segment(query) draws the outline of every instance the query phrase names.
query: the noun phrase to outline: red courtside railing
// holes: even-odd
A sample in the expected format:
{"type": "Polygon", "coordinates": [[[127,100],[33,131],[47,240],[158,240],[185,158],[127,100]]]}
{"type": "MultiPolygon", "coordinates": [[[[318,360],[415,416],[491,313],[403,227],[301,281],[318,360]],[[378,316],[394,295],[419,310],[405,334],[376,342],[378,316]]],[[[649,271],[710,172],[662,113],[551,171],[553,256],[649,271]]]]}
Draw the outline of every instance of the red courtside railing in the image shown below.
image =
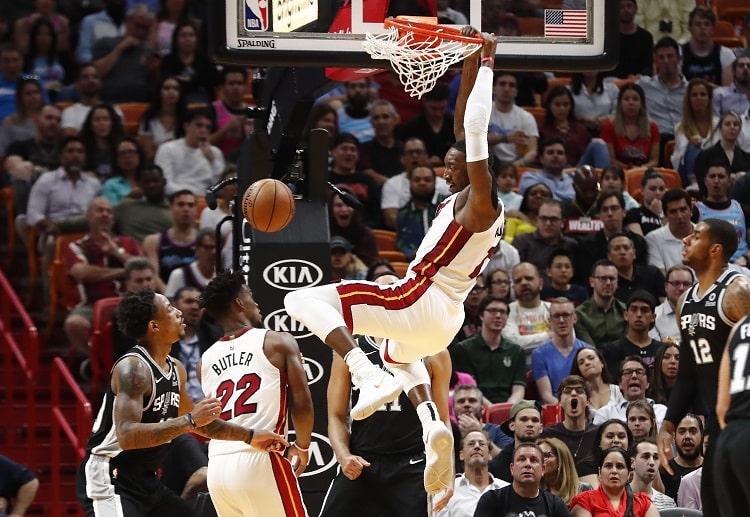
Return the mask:
{"type": "MultiPolygon", "coordinates": [[[[51,402],[52,419],[51,442],[51,454],[52,512],[50,517],[61,517],[65,512],[61,490],[61,430],[66,439],[66,447],[72,446],[78,463],[85,457],[85,448],[92,429],[93,421],[92,406],[62,359],[58,357],[54,359],[52,369],[51,402]],[[61,409],[60,398],[62,389],[70,390],[75,398],[75,413],[72,422],[61,409]]],[[[66,494],[65,500],[70,501],[74,494],[66,494]]],[[[82,510],[78,507],[77,515],[83,516],[82,510]]]]}
{"type": "Polygon", "coordinates": [[[28,464],[32,468],[37,466],[37,457],[36,436],[37,420],[35,412],[35,380],[39,370],[39,338],[36,326],[26,311],[23,304],[3,273],[0,271],[0,347],[3,359],[3,374],[5,382],[5,399],[7,407],[4,418],[15,418],[22,415],[14,415],[16,407],[15,401],[19,388],[25,392],[25,401],[22,413],[24,417],[18,421],[19,425],[26,425],[26,434],[10,433],[8,446],[16,445],[25,447],[28,452],[27,458],[28,464]],[[24,443],[17,443],[19,439],[24,443]],[[24,436],[25,440],[18,437],[24,436]]]}

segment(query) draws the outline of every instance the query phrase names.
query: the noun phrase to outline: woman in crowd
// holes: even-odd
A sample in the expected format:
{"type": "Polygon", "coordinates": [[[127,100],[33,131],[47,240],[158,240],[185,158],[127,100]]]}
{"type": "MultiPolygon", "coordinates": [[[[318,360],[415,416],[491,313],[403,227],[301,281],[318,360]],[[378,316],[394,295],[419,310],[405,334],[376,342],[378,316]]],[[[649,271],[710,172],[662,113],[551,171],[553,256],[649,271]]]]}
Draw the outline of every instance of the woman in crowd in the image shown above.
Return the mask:
{"type": "Polygon", "coordinates": [[[661,201],[666,190],[666,184],[664,178],[661,173],[655,170],[647,170],[641,178],[641,182],[642,204],[637,208],[629,210],[623,223],[626,229],[640,235],[645,235],[654,230],[661,228],[663,216],[663,210],[661,201]]]}
{"type": "MultiPolygon", "coordinates": [[[[633,437],[631,432],[624,421],[617,419],[611,419],[602,423],[598,429],[595,439],[593,451],[589,458],[591,464],[583,467],[596,472],[597,462],[603,451],[611,447],[620,447],[626,450],[633,444],[633,437]]],[[[599,477],[595,474],[581,476],[581,481],[589,483],[592,487],[597,488],[600,483],[599,477]]]]}
{"type": "Polygon", "coordinates": [[[157,89],[157,94],[142,115],[138,127],[138,138],[145,151],[148,158],[152,160],[159,145],[167,141],[181,137],[184,131],[184,119],[187,108],[180,81],[175,76],[165,76],[160,79],[157,89]]]}
{"type": "Polygon", "coordinates": [[[313,129],[324,129],[328,131],[329,141],[332,144],[338,132],[338,118],[337,111],[329,104],[325,102],[321,102],[311,107],[307,125],[303,134],[304,140],[309,136],[309,132],[313,129]]]}
{"type": "Polygon", "coordinates": [[[679,346],[675,343],[663,343],[656,352],[653,375],[653,379],[651,385],[651,398],[657,403],[667,405],[671,392],[676,380],[677,372],[679,368],[680,352],[679,346]]]}
{"type": "Polygon", "coordinates": [[[580,493],[574,497],[570,504],[572,517],[658,517],[659,513],[646,493],[632,493],[628,485],[632,466],[630,456],[626,450],[618,446],[614,446],[603,450],[598,463],[601,483],[597,489],[580,493]]]}
{"type": "Polygon", "coordinates": [[[537,183],[530,186],[524,193],[519,211],[508,211],[506,219],[504,239],[511,244],[516,235],[526,233],[530,233],[536,230],[538,212],[539,208],[544,201],[553,199],[553,195],[551,189],[546,185],[542,183],[537,183]]]}
{"type": "Polygon", "coordinates": [[[745,152],[738,144],[738,140],[742,127],[742,117],[737,113],[729,111],[722,114],[719,121],[718,130],[720,137],[718,142],[700,152],[696,158],[694,170],[696,181],[702,195],[706,196],[707,191],[704,182],[709,164],[714,163],[722,163],[727,166],[733,181],[750,170],[750,153],[745,152]]]}
{"type": "Polygon", "coordinates": [[[675,128],[675,148],[670,158],[673,168],[680,173],[684,188],[695,183],[694,167],[696,158],[701,151],[715,144],[718,140],[720,135],[718,130],[719,118],[713,111],[713,85],[704,79],[700,78],[693,78],[688,82],[683,101],[683,115],[682,119],[675,128]]]}
{"type": "Polygon", "coordinates": [[[543,453],[543,475],[542,486],[547,491],[562,498],[566,505],[569,505],[574,496],[583,491],[592,489],[591,485],[580,482],[576,471],[574,459],[567,445],[557,438],[541,438],[537,442],[543,453]]]}
{"type": "Polygon", "coordinates": [[[516,192],[518,174],[516,166],[511,162],[503,162],[496,160],[492,164],[492,169],[495,175],[496,184],[498,189],[498,196],[507,211],[514,210],[519,210],[522,196],[516,192]]]}
{"type": "Polygon", "coordinates": [[[589,402],[589,418],[593,419],[594,412],[612,401],[619,401],[623,400],[622,394],[619,388],[616,384],[611,384],[611,377],[601,351],[597,348],[587,347],[576,351],[570,373],[572,375],[577,375],[583,377],[586,381],[590,391],[589,402]]]}
{"type": "Polygon", "coordinates": [[[123,198],[139,199],[144,195],[139,185],[141,172],[145,164],[143,149],[133,137],[127,136],[120,140],[116,146],[111,177],[105,181],[102,188],[101,195],[107,198],[113,206],[119,204],[123,198]]]}
{"type": "Polygon", "coordinates": [[[187,0],[159,0],[159,9],[156,15],[156,22],[151,41],[151,47],[164,56],[168,54],[171,50],[172,36],[176,26],[181,23],[189,22],[193,24],[199,34],[201,27],[201,20],[189,16],[189,6],[187,0]]]}
{"type": "Polygon", "coordinates": [[[640,86],[634,83],[628,83],[620,90],[614,115],[603,124],[600,135],[607,145],[611,163],[619,166],[625,170],[636,167],[654,167],[658,165],[660,135],[657,124],[649,119],[644,91],[640,86]]]}
{"type": "Polygon", "coordinates": [[[636,441],[646,438],[657,439],[657,423],[655,414],[652,406],[646,399],[640,399],[629,403],[626,412],[626,418],[627,424],[633,436],[633,440],[636,441]]]}
{"type": "Polygon", "coordinates": [[[63,51],[69,50],[71,40],[69,19],[65,15],[58,13],[56,0],[37,0],[27,4],[33,4],[33,11],[17,19],[13,28],[13,35],[20,50],[24,53],[28,52],[32,38],[31,34],[34,23],[41,19],[48,21],[53,28],[58,44],[58,50],[63,51]]]}
{"type": "Polygon", "coordinates": [[[39,17],[33,24],[31,28],[29,50],[24,59],[26,73],[33,74],[39,76],[41,82],[53,98],[55,98],[53,92],[57,92],[63,85],[71,82],[74,77],[74,65],[69,55],[58,50],[57,35],[52,24],[48,19],[39,17]]]}
{"type": "Polygon", "coordinates": [[[539,135],[540,141],[548,137],[558,136],[563,139],[568,162],[571,166],[589,165],[596,168],[603,168],[609,166],[610,160],[606,145],[601,139],[592,137],[585,125],[577,119],[574,113],[575,103],[570,89],[564,86],[556,86],[547,95],[545,103],[545,115],[543,124],[539,128],[539,135]]]}
{"type": "Polygon", "coordinates": [[[42,86],[37,75],[24,75],[16,81],[15,98],[15,103],[16,111],[4,119],[2,123],[4,136],[3,140],[9,143],[30,138],[34,136],[36,132],[36,117],[40,112],[44,102],[42,86]]]}
{"type": "MultiPolygon", "coordinates": [[[[377,259],[378,253],[377,240],[371,228],[363,223],[361,215],[358,211],[346,204],[336,192],[328,192],[329,227],[331,237],[338,236],[346,238],[353,246],[353,252],[367,267],[377,259]]],[[[346,185],[340,184],[336,186],[341,190],[354,195],[353,191],[346,185]]]]}
{"type": "Polygon", "coordinates": [[[499,296],[507,300],[511,300],[512,291],[511,287],[512,283],[509,273],[505,270],[500,268],[492,269],[488,268],[484,274],[484,283],[488,290],[487,294],[499,296]]]}
{"type": "Polygon", "coordinates": [[[600,186],[600,191],[603,192],[610,190],[614,190],[622,193],[625,200],[626,210],[637,208],[640,206],[636,199],[625,189],[625,171],[620,167],[615,165],[611,165],[602,171],[600,186]]]}
{"type": "Polygon", "coordinates": [[[215,65],[201,50],[199,43],[199,35],[195,26],[189,21],[178,23],[173,31],[171,53],[162,58],[161,67],[161,74],[175,76],[181,83],[185,98],[187,103],[210,103],[215,97],[214,90],[221,80],[215,65]]]}
{"type": "Polygon", "coordinates": [[[587,127],[593,137],[598,137],[602,126],[614,112],[619,91],[616,85],[610,82],[603,82],[604,72],[587,71],[573,74],[569,87],[573,95],[575,104],[574,111],[575,116],[587,127]]]}
{"type": "Polygon", "coordinates": [[[113,158],[116,154],[116,145],[123,138],[125,134],[121,119],[110,104],[98,104],[90,110],[84,122],[80,132],[80,136],[84,143],[86,150],[86,159],[85,170],[94,172],[103,183],[111,175],[112,171],[113,158]]]}
{"type": "Polygon", "coordinates": [[[346,239],[340,236],[333,236],[330,243],[331,259],[331,268],[332,266],[331,279],[332,282],[338,282],[344,280],[365,280],[368,270],[367,266],[353,253],[353,245],[346,239]]]}
{"type": "Polygon", "coordinates": [[[16,82],[16,92],[15,96],[16,106],[16,112],[7,116],[3,122],[3,127],[14,126],[14,129],[21,132],[31,138],[36,131],[36,117],[42,109],[44,102],[44,94],[42,89],[42,85],[39,81],[39,77],[35,75],[23,75],[16,82]]]}

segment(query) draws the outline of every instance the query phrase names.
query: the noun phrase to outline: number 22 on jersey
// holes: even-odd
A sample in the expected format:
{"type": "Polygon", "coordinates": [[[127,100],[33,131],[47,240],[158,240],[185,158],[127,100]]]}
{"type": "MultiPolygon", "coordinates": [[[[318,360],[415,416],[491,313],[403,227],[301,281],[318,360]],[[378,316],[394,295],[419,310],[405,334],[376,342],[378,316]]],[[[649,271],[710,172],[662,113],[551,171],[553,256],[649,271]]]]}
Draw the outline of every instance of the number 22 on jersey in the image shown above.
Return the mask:
{"type": "Polygon", "coordinates": [[[257,412],[257,404],[248,401],[260,388],[261,384],[261,377],[255,373],[249,373],[244,375],[236,382],[230,378],[220,383],[217,389],[217,396],[221,401],[222,412],[220,418],[227,421],[233,418],[245,414],[257,412]]]}

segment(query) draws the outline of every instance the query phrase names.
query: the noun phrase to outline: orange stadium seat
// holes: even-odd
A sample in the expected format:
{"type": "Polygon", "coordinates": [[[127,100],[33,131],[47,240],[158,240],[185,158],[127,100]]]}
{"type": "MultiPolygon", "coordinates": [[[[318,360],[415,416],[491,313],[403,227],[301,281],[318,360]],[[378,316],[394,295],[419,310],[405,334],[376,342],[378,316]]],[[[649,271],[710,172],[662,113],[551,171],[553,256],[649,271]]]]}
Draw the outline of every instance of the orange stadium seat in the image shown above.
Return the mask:
{"type": "Polygon", "coordinates": [[[534,118],[538,128],[543,126],[545,114],[545,109],[542,107],[534,107],[528,106],[530,107],[523,107],[524,110],[531,114],[534,118]]]}
{"type": "Polygon", "coordinates": [[[714,0],[713,4],[718,18],[722,20],[726,20],[733,24],[737,18],[741,20],[744,15],[750,11],[750,3],[746,0],[714,0]]]}
{"type": "Polygon", "coordinates": [[[116,307],[120,300],[120,297],[109,297],[95,301],[93,308],[92,333],[88,344],[90,353],[92,378],[91,383],[90,396],[94,399],[99,396],[98,392],[100,384],[106,385],[113,362],[112,337],[112,319],[116,307]]]}
{"type": "Polygon", "coordinates": [[[734,25],[728,21],[724,20],[717,20],[717,21],[714,27],[714,37],[729,37],[736,36],[734,25]]]}
{"type": "Polygon", "coordinates": [[[58,235],[55,239],[53,260],[48,266],[49,296],[49,301],[47,327],[45,337],[47,341],[51,338],[55,327],[57,314],[59,309],[66,311],[70,308],[72,292],[73,287],[65,265],[65,251],[70,243],[82,238],[87,233],[83,232],[70,233],[58,235]]]}
{"type": "Polygon", "coordinates": [[[14,198],[13,186],[8,186],[0,189],[0,204],[4,211],[7,223],[8,242],[7,259],[5,263],[5,270],[9,272],[15,253],[16,240],[15,221],[14,198]]]}
{"type": "Polygon", "coordinates": [[[543,406],[542,411],[542,418],[544,427],[551,426],[561,422],[563,419],[562,407],[558,404],[552,405],[548,404],[543,406]]]}
{"type": "Polygon", "coordinates": [[[503,402],[492,404],[484,408],[484,421],[490,423],[499,425],[506,421],[510,416],[511,409],[514,404],[511,402],[503,402]]]}
{"type": "Polygon", "coordinates": [[[409,262],[406,256],[403,252],[395,250],[381,250],[378,254],[379,258],[390,261],[391,263],[396,262],[409,262]]]}
{"type": "Polygon", "coordinates": [[[395,231],[380,229],[373,229],[373,232],[376,238],[378,249],[380,251],[395,251],[396,249],[395,244],[397,235],[395,231]]]}
{"type": "MultiPolygon", "coordinates": [[[[626,190],[640,203],[642,200],[641,185],[641,181],[647,169],[645,166],[626,170],[626,190]]],[[[664,178],[667,189],[672,188],[682,188],[682,181],[678,172],[671,168],[657,167],[652,168],[661,174],[664,178]]]]}
{"type": "Polygon", "coordinates": [[[734,35],[736,36],[731,36],[719,37],[715,36],[712,38],[715,43],[732,49],[737,48],[743,48],[746,44],[744,37],[734,35]]]}
{"type": "Polygon", "coordinates": [[[136,102],[131,103],[121,103],[117,105],[123,113],[126,132],[132,136],[136,136],[137,132],[138,124],[142,115],[148,107],[148,103],[136,102]]]}
{"type": "Polygon", "coordinates": [[[408,268],[409,264],[408,262],[401,262],[395,261],[397,262],[391,262],[391,264],[394,270],[399,276],[404,277],[408,268]]]}

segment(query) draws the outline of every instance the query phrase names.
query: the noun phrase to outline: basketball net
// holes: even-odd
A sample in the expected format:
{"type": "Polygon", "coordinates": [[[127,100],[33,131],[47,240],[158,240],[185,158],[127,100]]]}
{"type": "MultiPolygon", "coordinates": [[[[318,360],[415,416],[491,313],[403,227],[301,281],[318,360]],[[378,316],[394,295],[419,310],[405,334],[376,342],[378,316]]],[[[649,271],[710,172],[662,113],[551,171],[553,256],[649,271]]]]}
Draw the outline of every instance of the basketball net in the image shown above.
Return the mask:
{"type": "Polygon", "coordinates": [[[409,96],[420,98],[434,87],[438,79],[443,76],[450,66],[462,60],[473,53],[481,47],[481,43],[475,42],[456,40],[456,29],[426,23],[412,24],[409,18],[399,17],[395,19],[387,19],[384,24],[387,29],[384,33],[374,35],[368,32],[363,43],[364,48],[373,59],[388,59],[409,96]]]}

